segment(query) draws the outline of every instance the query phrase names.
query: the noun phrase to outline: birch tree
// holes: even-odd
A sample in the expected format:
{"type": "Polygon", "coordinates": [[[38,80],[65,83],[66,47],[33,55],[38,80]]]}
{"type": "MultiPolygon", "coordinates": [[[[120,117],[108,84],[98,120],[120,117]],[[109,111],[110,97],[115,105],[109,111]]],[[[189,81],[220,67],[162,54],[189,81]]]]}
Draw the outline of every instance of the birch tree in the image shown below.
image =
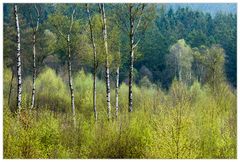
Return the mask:
{"type": "MultiPolygon", "coordinates": [[[[119,102],[118,98],[119,94],[119,70],[121,62],[120,44],[120,31],[116,24],[113,23],[109,25],[109,50],[111,54],[112,66],[111,66],[114,72],[115,80],[115,115],[116,119],[118,118],[119,106],[119,102]]],[[[111,21],[114,17],[109,17],[111,21]]]]}
{"type": "Polygon", "coordinates": [[[176,77],[177,75],[178,80],[187,84],[189,84],[191,80],[191,76],[192,70],[191,71],[193,60],[193,53],[191,47],[186,44],[184,39],[180,39],[175,44],[170,47],[170,53],[167,57],[167,64],[170,69],[172,69],[172,73],[174,71],[176,77]]]}
{"type": "Polygon", "coordinates": [[[16,32],[17,34],[16,39],[17,47],[16,51],[17,59],[17,105],[19,112],[21,109],[21,103],[22,99],[21,101],[22,89],[22,81],[21,64],[21,59],[20,42],[20,29],[19,24],[18,9],[17,5],[14,5],[15,24],[16,28],[16,32]]]}
{"type": "Polygon", "coordinates": [[[71,99],[71,106],[73,117],[74,126],[76,126],[75,108],[74,88],[73,84],[72,73],[71,53],[71,48],[72,42],[71,40],[72,30],[74,23],[74,16],[76,12],[76,7],[73,7],[72,10],[70,18],[70,22],[68,19],[67,22],[58,22],[60,21],[55,19],[58,19],[58,16],[54,18],[55,17],[51,17],[50,20],[54,22],[52,22],[54,27],[58,33],[64,40],[66,42],[67,48],[67,55],[68,73],[68,81],[70,93],[71,99]],[[61,23],[67,23],[63,30],[60,29],[61,23]],[[67,30],[64,30],[65,29],[67,30]]]}
{"type": "Polygon", "coordinates": [[[133,4],[129,4],[128,8],[129,10],[129,18],[130,30],[129,34],[130,44],[130,55],[129,72],[129,112],[132,112],[133,110],[133,94],[132,90],[133,82],[133,71],[134,57],[134,53],[135,49],[137,46],[140,40],[136,41],[135,36],[136,32],[138,29],[141,22],[143,13],[145,6],[145,4],[138,4],[135,8],[133,4]],[[139,16],[138,20],[136,23],[137,16],[139,16]]]}
{"type": "Polygon", "coordinates": [[[108,118],[110,121],[111,116],[111,112],[110,95],[110,81],[109,70],[108,49],[107,35],[106,18],[104,6],[104,4],[99,4],[99,6],[102,22],[102,32],[104,44],[105,54],[105,69],[106,85],[106,90],[107,104],[108,118]]]}
{"type": "Polygon", "coordinates": [[[31,109],[34,108],[35,102],[35,91],[36,85],[35,87],[36,73],[36,34],[38,30],[39,25],[39,21],[40,17],[39,10],[36,5],[35,3],[34,7],[37,14],[36,26],[35,24],[34,26],[33,18],[31,14],[30,15],[31,21],[31,25],[33,32],[32,36],[33,50],[33,69],[32,84],[32,92],[31,105],[31,109]]]}
{"type": "Polygon", "coordinates": [[[97,65],[96,60],[97,52],[95,42],[93,30],[92,20],[89,9],[89,5],[87,3],[86,5],[86,9],[88,17],[89,28],[90,30],[90,36],[92,45],[93,53],[93,65],[94,69],[93,76],[93,108],[94,112],[95,120],[97,120],[97,116],[96,101],[96,73],[97,65]]]}
{"type": "Polygon", "coordinates": [[[116,24],[122,32],[122,34],[128,33],[129,42],[128,43],[129,48],[127,48],[129,51],[129,56],[128,54],[129,60],[129,92],[128,96],[129,100],[128,111],[131,112],[133,111],[133,95],[132,91],[133,81],[133,76],[134,62],[137,57],[137,48],[140,41],[144,36],[144,34],[147,29],[151,23],[152,23],[156,16],[156,6],[154,5],[139,4],[141,3],[137,4],[114,5],[116,10],[115,15],[115,20],[116,24]]]}

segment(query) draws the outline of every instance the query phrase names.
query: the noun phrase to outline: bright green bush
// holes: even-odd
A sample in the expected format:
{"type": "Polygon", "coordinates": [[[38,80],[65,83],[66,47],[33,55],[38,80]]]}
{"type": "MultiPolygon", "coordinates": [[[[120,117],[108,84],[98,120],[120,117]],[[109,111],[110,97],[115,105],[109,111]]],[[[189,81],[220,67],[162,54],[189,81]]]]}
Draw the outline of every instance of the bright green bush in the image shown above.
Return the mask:
{"type": "Polygon", "coordinates": [[[4,138],[10,140],[6,140],[4,144],[4,157],[7,158],[59,158],[68,156],[67,152],[60,142],[60,130],[59,120],[53,117],[53,115],[47,111],[41,111],[40,115],[36,116],[35,112],[22,111],[21,115],[18,120],[9,113],[4,113],[4,138]]]}
{"type": "Polygon", "coordinates": [[[54,111],[69,112],[70,110],[70,94],[68,90],[66,85],[59,76],[56,75],[55,71],[49,68],[45,68],[42,73],[39,74],[36,80],[36,107],[39,108],[43,108],[47,107],[52,108],[50,109],[54,111]]]}
{"type": "Polygon", "coordinates": [[[84,111],[91,110],[89,113],[92,112],[91,106],[92,106],[93,99],[92,94],[93,94],[92,90],[93,85],[92,76],[90,75],[86,75],[82,69],[74,78],[74,79],[75,96],[76,106],[79,110],[80,111],[84,109],[84,111]]]}

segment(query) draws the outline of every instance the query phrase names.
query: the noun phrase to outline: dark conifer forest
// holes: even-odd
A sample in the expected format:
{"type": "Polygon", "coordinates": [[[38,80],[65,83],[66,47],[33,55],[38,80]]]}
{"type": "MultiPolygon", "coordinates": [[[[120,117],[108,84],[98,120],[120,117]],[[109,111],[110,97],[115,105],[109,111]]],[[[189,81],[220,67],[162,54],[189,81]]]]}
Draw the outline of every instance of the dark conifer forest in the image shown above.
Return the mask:
{"type": "Polygon", "coordinates": [[[111,3],[99,4],[70,3],[64,4],[36,3],[16,4],[4,3],[3,8],[3,103],[3,154],[5,159],[27,159],[31,158],[58,159],[93,159],[125,158],[189,159],[237,159],[237,23],[236,4],[192,4],[188,5],[170,4],[142,4],[138,3],[118,4],[111,3]]]}

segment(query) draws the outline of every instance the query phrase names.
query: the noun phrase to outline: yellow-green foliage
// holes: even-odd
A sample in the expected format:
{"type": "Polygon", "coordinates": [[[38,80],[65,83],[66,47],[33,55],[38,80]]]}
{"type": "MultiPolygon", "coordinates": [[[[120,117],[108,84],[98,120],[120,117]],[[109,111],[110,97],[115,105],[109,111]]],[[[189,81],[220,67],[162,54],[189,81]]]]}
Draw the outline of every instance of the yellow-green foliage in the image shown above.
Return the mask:
{"type": "Polygon", "coordinates": [[[87,76],[82,69],[76,76],[74,79],[75,96],[76,106],[77,107],[79,111],[85,111],[90,110],[88,111],[92,112],[91,106],[92,106],[93,99],[92,94],[93,94],[92,92],[93,82],[91,78],[91,75],[87,76]]]}
{"type": "Polygon", "coordinates": [[[36,107],[39,108],[43,108],[48,107],[53,110],[56,111],[69,111],[70,99],[71,98],[65,96],[68,96],[70,94],[67,88],[67,85],[65,84],[64,83],[60,77],[56,75],[56,73],[51,69],[47,68],[40,74],[39,74],[36,80],[36,107]]]}
{"type": "MultiPolygon", "coordinates": [[[[175,80],[169,90],[165,92],[153,86],[145,87],[133,86],[133,100],[134,108],[132,113],[128,113],[128,86],[122,82],[119,91],[119,115],[117,120],[114,116],[115,110],[114,88],[111,89],[111,96],[112,118],[109,122],[107,118],[106,101],[105,82],[97,80],[97,102],[98,120],[95,122],[93,114],[92,99],[92,76],[81,71],[74,76],[74,87],[75,93],[77,126],[73,127],[72,117],[70,109],[70,100],[68,84],[63,82],[61,78],[51,69],[46,69],[39,74],[36,82],[37,102],[37,109],[30,111],[26,106],[19,117],[14,113],[10,112],[9,107],[4,104],[4,129],[3,133],[4,143],[4,158],[236,158],[237,135],[236,120],[236,94],[227,84],[223,83],[218,87],[219,93],[213,93],[207,85],[202,85],[196,81],[189,87],[182,83],[175,80]]],[[[27,100],[23,101],[27,104],[31,90],[31,79],[27,77],[24,82],[24,95],[27,100]]],[[[8,99],[8,86],[4,86],[4,102],[8,99]]],[[[6,84],[10,77],[4,77],[4,84],[6,84]]],[[[5,76],[11,74],[7,70],[5,76]]]]}

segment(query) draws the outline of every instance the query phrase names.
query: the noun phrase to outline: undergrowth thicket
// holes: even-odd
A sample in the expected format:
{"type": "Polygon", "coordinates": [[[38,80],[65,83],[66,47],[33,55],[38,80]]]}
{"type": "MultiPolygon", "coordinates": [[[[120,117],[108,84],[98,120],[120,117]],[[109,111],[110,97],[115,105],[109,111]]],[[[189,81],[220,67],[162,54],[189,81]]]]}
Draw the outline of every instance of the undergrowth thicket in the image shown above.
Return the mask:
{"type": "Polygon", "coordinates": [[[4,107],[3,130],[4,158],[236,158],[237,154],[237,116],[236,114],[237,110],[236,93],[227,84],[222,83],[216,92],[212,92],[212,89],[207,85],[201,85],[196,81],[190,86],[174,80],[168,91],[164,91],[159,88],[141,83],[142,86],[134,86],[133,91],[133,100],[134,108],[132,113],[128,113],[128,86],[122,82],[120,87],[119,98],[119,117],[115,119],[115,92],[112,84],[111,95],[112,120],[108,121],[106,104],[105,85],[103,81],[97,80],[97,101],[98,121],[94,121],[92,102],[92,76],[81,71],[74,76],[74,81],[77,121],[77,125],[75,129],[72,120],[70,105],[70,99],[67,82],[64,82],[53,70],[46,68],[43,72],[38,75],[36,82],[36,109],[29,111],[31,96],[31,78],[25,78],[23,90],[23,109],[19,117],[15,112],[16,98],[16,88],[14,83],[13,86],[10,105],[7,104],[8,99],[11,74],[10,70],[4,69],[4,107]]]}

